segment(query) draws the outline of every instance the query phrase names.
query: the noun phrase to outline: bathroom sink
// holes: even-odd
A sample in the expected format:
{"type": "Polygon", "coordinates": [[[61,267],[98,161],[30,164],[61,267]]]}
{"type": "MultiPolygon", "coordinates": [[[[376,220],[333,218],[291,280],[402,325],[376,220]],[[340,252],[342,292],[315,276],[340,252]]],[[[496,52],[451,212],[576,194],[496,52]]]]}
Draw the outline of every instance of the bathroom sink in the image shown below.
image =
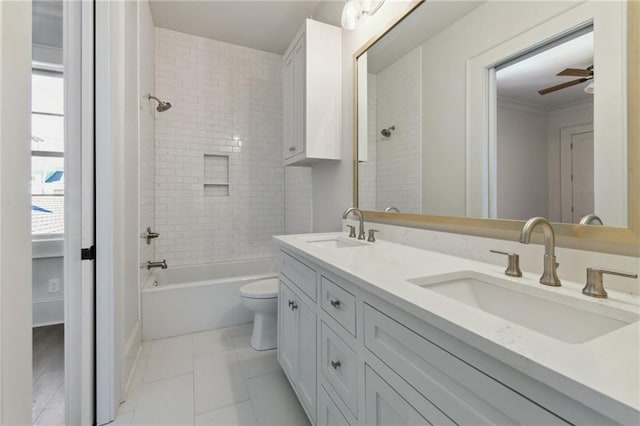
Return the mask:
{"type": "Polygon", "coordinates": [[[571,297],[541,288],[534,288],[473,271],[460,271],[458,272],[436,276],[414,278],[407,281],[469,306],[538,332],[555,339],[574,344],[590,341],[639,320],[640,314],[571,297]]]}
{"type": "Polygon", "coordinates": [[[352,240],[348,239],[339,237],[326,237],[324,238],[311,239],[307,239],[304,241],[316,247],[327,248],[344,248],[364,246],[368,244],[354,239],[352,240]]]}

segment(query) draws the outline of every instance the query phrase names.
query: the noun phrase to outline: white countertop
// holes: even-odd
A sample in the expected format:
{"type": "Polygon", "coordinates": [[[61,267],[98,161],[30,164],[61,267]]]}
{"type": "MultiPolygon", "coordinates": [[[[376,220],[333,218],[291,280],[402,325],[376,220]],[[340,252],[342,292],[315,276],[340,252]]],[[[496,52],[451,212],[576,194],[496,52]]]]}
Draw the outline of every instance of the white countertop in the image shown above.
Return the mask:
{"type": "Polygon", "coordinates": [[[547,287],[538,283],[539,275],[526,273],[520,278],[511,278],[504,275],[504,267],[379,240],[363,247],[337,248],[325,248],[314,246],[306,241],[316,238],[345,237],[343,233],[321,234],[291,235],[274,237],[277,243],[289,251],[310,257],[316,264],[348,279],[355,284],[379,296],[487,354],[608,416],[615,418],[616,411],[625,410],[628,418],[630,413],[640,415],[640,322],[633,323],[597,338],[580,344],[571,344],[555,339],[410,283],[407,279],[460,271],[475,271],[499,278],[514,281],[514,285],[533,286],[557,294],[558,300],[568,303],[575,299],[640,314],[640,297],[609,291],[609,299],[593,299],[581,294],[584,283],[563,281],[561,287],[547,287]]]}

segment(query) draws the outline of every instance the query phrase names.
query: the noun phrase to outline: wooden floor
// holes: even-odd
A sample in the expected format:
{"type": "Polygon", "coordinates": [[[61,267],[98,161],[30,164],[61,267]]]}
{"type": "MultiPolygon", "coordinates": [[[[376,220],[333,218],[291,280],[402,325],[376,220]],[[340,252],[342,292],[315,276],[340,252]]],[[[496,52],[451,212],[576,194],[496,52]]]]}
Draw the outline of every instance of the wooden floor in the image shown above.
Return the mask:
{"type": "Polygon", "coordinates": [[[32,419],[34,425],[44,425],[51,426],[64,425],[64,325],[56,325],[33,328],[33,386],[32,419]]]}

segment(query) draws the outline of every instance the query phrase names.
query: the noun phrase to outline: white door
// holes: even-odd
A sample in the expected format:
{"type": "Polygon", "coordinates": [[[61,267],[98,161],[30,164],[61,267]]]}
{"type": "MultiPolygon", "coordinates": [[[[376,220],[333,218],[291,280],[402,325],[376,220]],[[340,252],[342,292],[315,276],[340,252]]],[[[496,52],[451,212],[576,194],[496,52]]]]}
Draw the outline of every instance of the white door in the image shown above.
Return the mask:
{"type": "Polygon", "coordinates": [[[94,398],[95,394],[94,314],[95,310],[95,261],[91,249],[94,245],[95,220],[94,203],[94,130],[93,113],[94,109],[93,88],[93,2],[64,2],[65,155],[65,229],[64,252],[65,296],[65,407],[66,424],[93,424],[95,420],[94,398]]]}
{"type": "Polygon", "coordinates": [[[291,308],[296,302],[296,298],[292,291],[285,285],[280,281],[279,308],[279,336],[278,349],[280,364],[294,383],[297,379],[298,362],[297,355],[297,330],[298,326],[295,311],[291,308]]]}
{"type": "Polygon", "coordinates": [[[592,124],[561,129],[561,191],[562,221],[566,223],[578,223],[583,216],[593,213],[597,214],[594,210],[594,161],[593,128],[592,124]]]}
{"type": "Polygon", "coordinates": [[[283,74],[283,103],[284,129],[283,158],[286,159],[293,155],[293,150],[295,149],[293,141],[294,127],[294,58],[295,54],[293,51],[285,60],[283,74]]]}
{"type": "Polygon", "coordinates": [[[306,39],[304,34],[294,49],[292,55],[294,58],[293,62],[294,72],[294,139],[293,144],[294,148],[293,152],[294,156],[305,151],[306,121],[306,49],[305,50],[306,39]]]}

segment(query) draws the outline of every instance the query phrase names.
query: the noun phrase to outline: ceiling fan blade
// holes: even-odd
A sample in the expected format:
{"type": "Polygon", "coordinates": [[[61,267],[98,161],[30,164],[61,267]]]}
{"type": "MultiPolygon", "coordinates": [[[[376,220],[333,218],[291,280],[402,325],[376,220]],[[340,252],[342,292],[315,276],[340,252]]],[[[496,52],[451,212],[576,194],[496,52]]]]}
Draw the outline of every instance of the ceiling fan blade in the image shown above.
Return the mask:
{"type": "Polygon", "coordinates": [[[591,79],[589,78],[583,78],[575,80],[574,80],[544,89],[538,91],[539,95],[544,95],[553,92],[566,88],[585,82],[591,79]]]}
{"type": "Polygon", "coordinates": [[[566,69],[558,73],[557,76],[568,76],[585,77],[593,75],[593,71],[589,69],[566,68],[566,69]]]}

